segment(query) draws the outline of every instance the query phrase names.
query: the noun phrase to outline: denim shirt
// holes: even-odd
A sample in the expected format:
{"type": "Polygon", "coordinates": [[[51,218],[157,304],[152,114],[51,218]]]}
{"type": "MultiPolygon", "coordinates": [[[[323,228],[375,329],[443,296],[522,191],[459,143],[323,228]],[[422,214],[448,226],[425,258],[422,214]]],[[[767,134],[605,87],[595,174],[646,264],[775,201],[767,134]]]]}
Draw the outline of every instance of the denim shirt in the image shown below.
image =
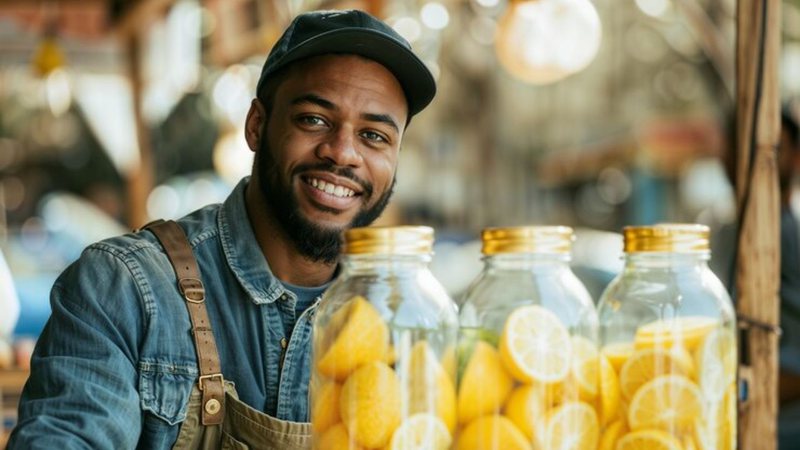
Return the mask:
{"type": "MultiPolygon", "coordinates": [[[[18,424],[9,441],[9,449],[170,449],[186,416],[189,396],[198,375],[196,352],[190,332],[191,324],[185,303],[177,289],[174,271],[155,236],[147,230],[94,243],[56,280],[51,293],[52,314],[36,346],[31,363],[31,376],[22,392],[18,424]]],[[[310,360],[311,322],[318,301],[296,318],[295,297],[272,274],[256,240],[247,215],[244,193],[248,178],[241,181],[224,204],[207,206],[179,220],[192,246],[206,290],[206,304],[219,351],[224,379],[234,382],[240,399],[254,408],[278,418],[293,421],[308,421],[307,400],[310,360]]]]}

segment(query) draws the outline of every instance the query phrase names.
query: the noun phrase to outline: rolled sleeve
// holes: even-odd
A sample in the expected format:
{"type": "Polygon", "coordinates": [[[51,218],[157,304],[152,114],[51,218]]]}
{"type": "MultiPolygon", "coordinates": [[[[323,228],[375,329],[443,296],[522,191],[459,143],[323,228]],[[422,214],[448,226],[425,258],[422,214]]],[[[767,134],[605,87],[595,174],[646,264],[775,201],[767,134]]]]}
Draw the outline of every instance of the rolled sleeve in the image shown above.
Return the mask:
{"type": "Polygon", "coordinates": [[[80,259],[61,275],[51,291],[52,313],[35,349],[31,362],[31,375],[23,391],[19,409],[19,421],[10,438],[8,449],[114,449],[135,448],[140,434],[142,419],[137,383],[136,363],[143,321],[142,289],[137,283],[133,262],[103,246],[93,246],[86,250],[80,259]]]}

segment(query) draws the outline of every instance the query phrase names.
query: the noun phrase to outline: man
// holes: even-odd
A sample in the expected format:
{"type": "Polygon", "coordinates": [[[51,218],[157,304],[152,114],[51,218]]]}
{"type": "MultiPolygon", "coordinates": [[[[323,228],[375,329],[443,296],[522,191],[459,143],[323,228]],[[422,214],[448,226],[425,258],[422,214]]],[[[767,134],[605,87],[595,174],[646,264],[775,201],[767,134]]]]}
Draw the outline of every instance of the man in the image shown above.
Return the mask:
{"type": "Polygon", "coordinates": [[[800,167],[800,128],[796,117],[787,106],[782,112],[781,129],[781,138],[778,150],[778,161],[781,213],[780,229],[781,244],[780,298],[781,304],[780,317],[783,334],[780,339],[779,415],[778,432],[778,449],[783,450],[800,448],[800,432],[796,426],[800,421],[800,224],[796,215],[791,206],[793,183],[800,167]]]}
{"type": "Polygon", "coordinates": [[[251,178],[242,180],[224,204],[208,206],[181,219],[177,230],[170,223],[94,244],[58,278],[51,293],[52,315],[39,341],[32,360],[32,374],[22,396],[18,425],[9,442],[12,449],[220,448],[308,448],[307,399],[311,321],[320,296],[335,275],[341,231],[368,224],[378,217],[392,194],[401,139],[410,118],[433,100],[435,81],[404,39],[383,23],[360,11],[307,13],[296,18],[275,45],[265,64],[246,121],[246,141],[256,155],[251,178]]]}

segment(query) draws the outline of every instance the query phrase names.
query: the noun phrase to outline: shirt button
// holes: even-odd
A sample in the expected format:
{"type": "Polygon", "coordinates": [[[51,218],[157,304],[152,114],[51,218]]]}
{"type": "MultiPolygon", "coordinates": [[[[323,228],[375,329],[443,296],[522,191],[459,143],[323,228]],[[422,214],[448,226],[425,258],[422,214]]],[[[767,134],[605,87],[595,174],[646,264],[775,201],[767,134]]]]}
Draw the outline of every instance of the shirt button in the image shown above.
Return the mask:
{"type": "Polygon", "coordinates": [[[220,402],[216,399],[212,399],[207,402],[206,403],[204,408],[207,413],[213,415],[217,414],[220,410],[221,406],[220,402]]]}

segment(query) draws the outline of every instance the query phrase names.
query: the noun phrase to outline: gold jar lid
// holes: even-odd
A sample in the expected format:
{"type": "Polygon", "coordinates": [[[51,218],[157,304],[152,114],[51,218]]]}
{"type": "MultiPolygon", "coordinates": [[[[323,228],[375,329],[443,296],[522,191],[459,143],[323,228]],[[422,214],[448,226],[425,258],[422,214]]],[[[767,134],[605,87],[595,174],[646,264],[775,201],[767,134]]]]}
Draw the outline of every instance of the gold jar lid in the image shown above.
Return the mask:
{"type": "Polygon", "coordinates": [[[351,255],[385,254],[394,255],[418,255],[431,253],[433,248],[434,234],[433,228],[425,226],[397,226],[393,227],[369,227],[355,228],[345,231],[343,253],[351,255]]]}
{"type": "Polygon", "coordinates": [[[685,253],[709,251],[709,227],[698,224],[659,224],[651,226],[630,226],[623,228],[625,253],[640,252],[662,252],[685,253]]]}
{"type": "Polygon", "coordinates": [[[490,255],[514,253],[536,253],[559,254],[569,254],[574,236],[572,228],[564,226],[520,226],[516,227],[488,228],[483,230],[481,236],[483,244],[481,252],[485,255],[490,255]]]}

